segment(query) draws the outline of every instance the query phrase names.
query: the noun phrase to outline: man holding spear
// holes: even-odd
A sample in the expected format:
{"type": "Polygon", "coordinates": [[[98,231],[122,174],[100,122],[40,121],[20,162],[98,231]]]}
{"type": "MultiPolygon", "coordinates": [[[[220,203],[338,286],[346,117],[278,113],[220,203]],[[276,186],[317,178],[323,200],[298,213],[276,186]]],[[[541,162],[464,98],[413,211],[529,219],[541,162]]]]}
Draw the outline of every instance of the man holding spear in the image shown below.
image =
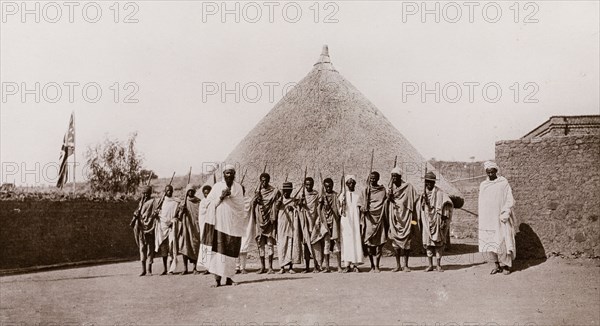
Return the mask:
{"type": "Polygon", "coordinates": [[[379,173],[372,170],[374,154],[373,150],[371,157],[370,171],[368,181],[369,182],[365,190],[365,201],[361,208],[364,217],[363,236],[363,242],[371,264],[371,268],[370,272],[380,273],[379,265],[383,246],[387,240],[386,233],[386,222],[384,208],[386,201],[386,190],[384,186],[378,184],[380,177],[379,173]]]}
{"type": "Polygon", "coordinates": [[[155,228],[155,256],[162,257],[164,269],[162,275],[167,275],[167,256],[171,257],[172,264],[176,264],[176,259],[177,251],[174,250],[174,245],[176,245],[172,232],[179,200],[172,197],[173,193],[173,188],[171,185],[175,172],[173,175],[169,183],[166,187],[162,198],[158,204],[157,208],[154,212],[155,228]]]}
{"type": "Polygon", "coordinates": [[[345,264],[345,268],[342,272],[360,272],[356,264],[362,264],[363,254],[360,230],[360,207],[362,200],[360,193],[355,192],[356,179],[354,175],[345,175],[345,185],[342,183],[343,192],[339,197],[341,216],[340,220],[341,240],[341,247],[342,259],[345,264]]]}
{"type": "Polygon", "coordinates": [[[277,241],[278,257],[280,268],[280,275],[286,272],[285,266],[289,266],[288,272],[294,275],[293,262],[294,245],[298,247],[298,242],[294,243],[294,235],[295,227],[294,222],[297,221],[297,211],[294,204],[294,200],[291,196],[293,188],[293,184],[287,181],[283,183],[282,192],[283,195],[278,202],[277,207],[278,216],[277,219],[277,241]]]}
{"type": "Polygon", "coordinates": [[[324,269],[321,271],[325,273],[330,273],[330,253],[336,254],[338,272],[342,272],[341,262],[340,245],[339,241],[340,237],[340,211],[338,203],[338,194],[333,189],[333,181],[331,178],[327,178],[322,181],[324,193],[321,196],[319,206],[320,221],[325,227],[325,233],[323,239],[324,269]]]}
{"type": "Polygon", "coordinates": [[[192,262],[193,266],[193,273],[197,275],[196,264],[198,257],[198,253],[200,242],[199,219],[199,209],[200,199],[195,197],[196,189],[190,184],[191,178],[191,167],[188,176],[188,183],[185,190],[185,197],[178,213],[179,219],[181,222],[181,226],[179,240],[179,253],[183,256],[184,268],[183,276],[184,275],[188,274],[188,261],[192,262]]]}
{"type": "Polygon", "coordinates": [[[397,266],[391,271],[396,272],[401,270],[405,272],[410,272],[408,265],[408,259],[410,254],[412,221],[416,221],[418,208],[417,204],[419,197],[417,192],[411,184],[406,182],[402,182],[401,172],[400,168],[394,166],[391,172],[391,182],[388,192],[388,200],[386,206],[386,215],[389,221],[389,230],[388,235],[392,242],[395,253],[397,266]]]}
{"type": "Polygon", "coordinates": [[[321,259],[319,248],[315,248],[312,241],[318,216],[318,207],[319,195],[317,191],[313,189],[314,185],[314,178],[306,176],[306,168],[305,170],[304,185],[302,189],[302,195],[298,205],[300,220],[300,226],[302,233],[302,238],[305,266],[304,274],[310,272],[310,260],[312,255],[315,267],[312,273],[316,273],[320,270],[318,261],[321,259]]]}
{"type": "Polygon", "coordinates": [[[269,184],[270,180],[270,175],[264,171],[260,176],[260,184],[252,202],[252,208],[251,212],[253,221],[256,223],[256,234],[255,238],[258,246],[261,267],[257,273],[262,274],[266,272],[269,274],[274,274],[273,265],[274,246],[276,242],[276,234],[277,230],[276,223],[277,218],[276,205],[277,201],[281,195],[279,190],[269,184]],[[265,269],[265,256],[268,256],[268,270],[265,269]]]}
{"type": "Polygon", "coordinates": [[[423,245],[426,250],[428,259],[428,266],[425,270],[425,272],[433,271],[433,257],[435,254],[436,260],[436,268],[438,272],[443,272],[441,265],[441,261],[444,247],[447,241],[448,230],[452,214],[453,204],[449,196],[439,188],[435,186],[436,180],[436,175],[432,172],[425,172],[425,179],[424,192],[420,197],[418,205],[419,209],[419,220],[422,224],[422,237],[423,245]]]}
{"type": "Polygon", "coordinates": [[[155,225],[152,213],[158,208],[158,201],[152,198],[152,187],[148,185],[143,188],[142,198],[131,222],[131,226],[133,227],[135,239],[139,249],[140,256],[140,260],[142,263],[142,272],[140,276],[146,275],[146,272],[151,275],[152,273],[152,265],[154,256],[155,236],[155,225]],[[148,260],[148,268],[146,271],[146,263],[148,260]]]}

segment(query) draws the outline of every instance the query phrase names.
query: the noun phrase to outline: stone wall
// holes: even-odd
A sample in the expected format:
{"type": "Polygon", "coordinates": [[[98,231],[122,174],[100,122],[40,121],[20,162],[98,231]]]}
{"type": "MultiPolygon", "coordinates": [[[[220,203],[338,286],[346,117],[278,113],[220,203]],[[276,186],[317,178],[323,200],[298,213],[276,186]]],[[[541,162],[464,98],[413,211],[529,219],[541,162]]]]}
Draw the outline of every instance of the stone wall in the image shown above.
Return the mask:
{"type": "Polygon", "coordinates": [[[49,200],[2,200],[0,204],[0,270],[27,268],[35,266],[41,266],[108,259],[135,259],[138,254],[132,230],[128,225],[137,206],[136,201],[116,202],[99,202],[82,200],[53,201],[49,200]]]}
{"type": "Polygon", "coordinates": [[[534,140],[528,139],[501,141],[496,143],[496,161],[500,168],[499,175],[506,177],[511,185],[516,202],[515,209],[522,233],[517,236],[517,251],[519,257],[534,257],[544,255],[560,254],[568,256],[600,257],[600,170],[598,166],[600,159],[600,135],[581,135],[579,136],[551,137],[534,140]]]}

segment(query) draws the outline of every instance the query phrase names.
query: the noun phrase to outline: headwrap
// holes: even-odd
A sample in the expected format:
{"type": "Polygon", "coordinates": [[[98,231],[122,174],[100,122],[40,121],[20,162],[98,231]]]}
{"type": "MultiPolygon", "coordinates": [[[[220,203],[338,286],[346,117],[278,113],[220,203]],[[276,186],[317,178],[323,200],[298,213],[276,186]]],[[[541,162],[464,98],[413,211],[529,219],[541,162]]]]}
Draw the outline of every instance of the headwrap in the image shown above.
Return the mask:
{"type": "Polygon", "coordinates": [[[224,167],[223,171],[231,170],[235,171],[235,169],[234,165],[230,164],[226,164],[224,167]]]}
{"type": "Polygon", "coordinates": [[[485,170],[490,169],[496,169],[497,172],[499,169],[498,165],[494,162],[490,161],[486,161],[484,164],[484,168],[485,170]]]}
{"type": "Polygon", "coordinates": [[[186,195],[189,190],[194,190],[194,191],[196,190],[192,184],[188,184],[185,189],[185,191],[186,195]]]}
{"type": "Polygon", "coordinates": [[[396,174],[400,175],[402,174],[400,169],[399,167],[395,167],[391,170],[391,174],[396,174]]]}
{"type": "Polygon", "coordinates": [[[425,174],[425,180],[436,181],[437,181],[437,177],[434,173],[430,171],[425,174]]]}
{"type": "Polygon", "coordinates": [[[291,190],[293,189],[293,185],[292,182],[284,182],[282,188],[284,190],[291,190]]]}
{"type": "Polygon", "coordinates": [[[356,177],[353,175],[346,175],[345,178],[345,182],[348,182],[350,180],[356,181],[356,177]]]}

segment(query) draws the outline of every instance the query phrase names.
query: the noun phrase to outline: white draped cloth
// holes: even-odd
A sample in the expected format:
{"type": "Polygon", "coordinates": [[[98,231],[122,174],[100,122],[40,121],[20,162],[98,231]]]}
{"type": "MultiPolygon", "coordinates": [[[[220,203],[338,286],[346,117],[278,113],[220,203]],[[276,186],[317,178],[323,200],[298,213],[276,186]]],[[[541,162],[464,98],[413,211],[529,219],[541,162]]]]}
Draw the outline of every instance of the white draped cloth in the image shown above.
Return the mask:
{"type": "MultiPolygon", "coordinates": [[[[340,221],[341,237],[341,248],[342,260],[347,263],[351,263],[358,264],[362,263],[363,254],[362,245],[362,241],[360,231],[360,215],[359,206],[362,201],[361,194],[358,192],[351,192],[346,189],[346,204],[341,215],[340,221]]],[[[344,199],[344,194],[342,193],[339,197],[340,207],[342,207],[344,199]]]]}
{"type": "Polygon", "coordinates": [[[199,257],[199,263],[206,268],[210,273],[224,277],[232,277],[235,273],[236,259],[239,255],[241,244],[241,238],[244,233],[244,223],[245,219],[244,214],[244,199],[242,187],[239,183],[234,182],[230,190],[232,194],[221,201],[220,198],[222,191],[228,187],[224,181],[220,181],[214,185],[210,193],[206,199],[207,203],[207,210],[206,219],[204,225],[204,235],[201,241],[199,257]]]}
{"type": "Polygon", "coordinates": [[[516,219],[513,211],[514,201],[511,188],[506,178],[499,176],[493,181],[487,179],[480,184],[478,209],[479,219],[479,252],[493,252],[497,254],[500,262],[507,266],[511,266],[512,260],[516,257],[515,235],[516,219]]]}
{"type": "Polygon", "coordinates": [[[159,217],[155,230],[155,249],[158,253],[161,243],[170,237],[174,226],[172,226],[175,220],[175,216],[179,202],[178,200],[172,197],[165,197],[160,210],[159,217]]]}

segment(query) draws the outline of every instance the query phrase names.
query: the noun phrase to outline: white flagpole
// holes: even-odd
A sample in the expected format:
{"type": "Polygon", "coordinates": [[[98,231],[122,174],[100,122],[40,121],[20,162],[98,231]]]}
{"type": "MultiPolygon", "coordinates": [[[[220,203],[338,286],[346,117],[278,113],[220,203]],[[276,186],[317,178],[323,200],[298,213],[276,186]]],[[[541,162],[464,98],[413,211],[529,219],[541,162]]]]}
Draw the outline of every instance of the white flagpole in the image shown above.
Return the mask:
{"type": "Polygon", "coordinates": [[[73,196],[75,195],[75,191],[76,185],[75,187],[76,179],[76,175],[75,177],[76,171],[76,148],[75,144],[76,140],[75,127],[75,122],[74,111],[72,112],[73,120],[73,136],[74,134],[73,141],[73,184],[72,188],[73,192],[73,196]]]}

